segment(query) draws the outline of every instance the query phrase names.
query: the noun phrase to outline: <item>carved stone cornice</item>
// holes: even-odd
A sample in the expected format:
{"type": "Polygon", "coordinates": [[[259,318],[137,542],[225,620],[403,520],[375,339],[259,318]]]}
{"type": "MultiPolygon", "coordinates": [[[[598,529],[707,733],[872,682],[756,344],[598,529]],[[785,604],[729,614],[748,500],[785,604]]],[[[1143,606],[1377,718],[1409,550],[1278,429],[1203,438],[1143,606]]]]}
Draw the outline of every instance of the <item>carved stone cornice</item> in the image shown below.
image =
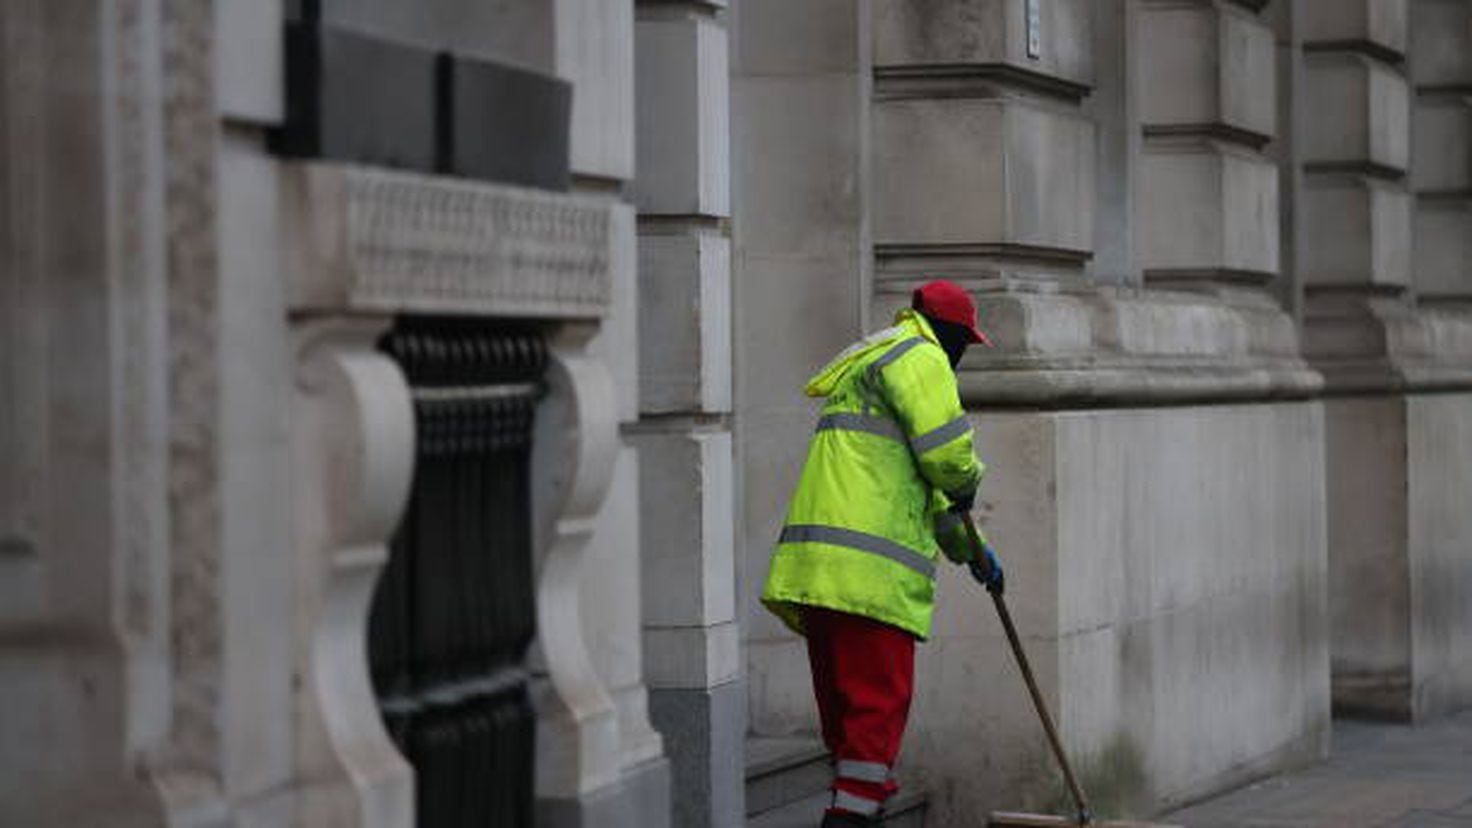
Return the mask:
{"type": "Polygon", "coordinates": [[[1268,294],[1256,289],[1220,287],[1190,291],[1082,286],[1066,290],[981,293],[977,297],[982,326],[997,344],[994,348],[970,350],[958,375],[962,401],[970,408],[1024,407],[1053,409],[1190,404],[1241,400],[1308,398],[1320,393],[1323,379],[1300,357],[1294,322],[1268,294]]]}
{"type": "Polygon", "coordinates": [[[1472,390],[1472,304],[1448,303],[1414,307],[1402,296],[1319,293],[1310,295],[1305,312],[1305,355],[1324,376],[1327,394],[1365,394],[1472,390]]]}
{"type": "Polygon", "coordinates": [[[592,319],[606,315],[612,297],[610,276],[612,199],[558,193],[337,163],[295,162],[284,164],[282,223],[289,304],[294,313],[438,313],[509,317],[592,319]]]}

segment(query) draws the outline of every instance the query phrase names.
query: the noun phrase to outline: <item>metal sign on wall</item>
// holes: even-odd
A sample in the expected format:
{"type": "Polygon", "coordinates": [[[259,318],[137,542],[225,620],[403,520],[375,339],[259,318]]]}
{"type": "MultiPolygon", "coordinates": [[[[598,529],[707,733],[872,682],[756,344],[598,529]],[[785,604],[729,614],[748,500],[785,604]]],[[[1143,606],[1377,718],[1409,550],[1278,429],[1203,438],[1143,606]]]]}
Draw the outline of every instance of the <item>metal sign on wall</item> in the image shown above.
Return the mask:
{"type": "Polygon", "coordinates": [[[1035,59],[1039,58],[1041,53],[1041,17],[1040,8],[1041,0],[1025,0],[1026,18],[1027,57],[1035,59]]]}

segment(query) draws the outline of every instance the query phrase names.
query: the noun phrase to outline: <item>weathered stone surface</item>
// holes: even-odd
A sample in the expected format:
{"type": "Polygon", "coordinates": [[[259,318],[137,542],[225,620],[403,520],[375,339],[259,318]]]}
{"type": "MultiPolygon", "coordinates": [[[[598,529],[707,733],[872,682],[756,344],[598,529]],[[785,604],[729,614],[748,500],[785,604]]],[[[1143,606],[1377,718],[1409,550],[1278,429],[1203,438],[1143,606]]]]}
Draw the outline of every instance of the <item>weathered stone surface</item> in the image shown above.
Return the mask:
{"type": "Polygon", "coordinates": [[[666,736],[671,758],[672,781],[676,792],[672,824],[684,828],[738,828],[745,825],[743,757],[743,742],[746,734],[745,695],[742,683],[733,681],[708,689],[686,690],[657,690],[650,693],[650,709],[654,723],[666,736]]]}
{"type": "Polygon", "coordinates": [[[1187,143],[1150,146],[1140,161],[1137,197],[1136,252],[1147,277],[1194,274],[1208,276],[1224,273],[1273,274],[1279,270],[1278,178],[1276,167],[1259,156],[1221,143],[1192,141],[1187,143]],[[1186,204],[1196,205],[1192,210],[1181,209],[1186,204]]]}
{"type": "Polygon", "coordinates": [[[733,176],[739,186],[734,194],[738,220],[732,225],[738,249],[809,260],[826,257],[847,258],[858,271],[861,223],[869,195],[858,184],[864,172],[861,158],[868,108],[858,94],[858,74],[826,74],[800,77],[743,77],[733,84],[734,123],[733,176]]]}
{"type": "Polygon", "coordinates": [[[1413,271],[1415,288],[1421,296],[1472,296],[1472,203],[1464,199],[1443,201],[1420,199],[1415,206],[1413,231],[1414,241],[1413,271]]]}
{"type": "Polygon", "coordinates": [[[1472,192],[1472,100],[1462,96],[1428,97],[1422,96],[1414,102],[1412,113],[1413,152],[1411,156],[1410,185],[1414,192],[1472,192]]]}
{"type": "Polygon", "coordinates": [[[284,273],[293,309],[481,313],[490,315],[595,318],[607,313],[610,300],[609,263],[614,251],[610,228],[615,207],[609,199],[548,193],[506,186],[335,164],[295,163],[283,175],[284,273]]]}
{"type": "Polygon", "coordinates": [[[555,72],[554,10],[551,2],[528,3],[517,0],[419,0],[408,4],[393,0],[287,0],[288,15],[299,19],[305,6],[317,6],[321,23],[413,44],[434,52],[452,51],[485,59],[506,61],[542,72],[555,72]]]}
{"type": "Polygon", "coordinates": [[[1326,404],[1329,444],[1330,605],[1333,622],[1334,705],[1345,713],[1420,719],[1430,718],[1472,703],[1472,529],[1464,504],[1472,487],[1471,397],[1464,395],[1416,395],[1400,398],[1334,400],[1326,404]]]}
{"type": "Polygon", "coordinates": [[[880,67],[924,65],[1007,65],[1084,85],[1092,84],[1094,68],[1091,20],[1094,4],[1088,0],[1039,0],[1039,55],[1029,56],[1026,4],[1004,0],[935,0],[918,4],[904,0],[874,0],[873,11],[874,63],[880,67]]]}
{"type": "Polygon", "coordinates": [[[290,786],[295,769],[292,711],[293,584],[296,568],[292,548],[289,406],[291,399],[290,376],[281,368],[291,364],[284,286],[276,274],[276,259],[261,252],[279,250],[277,163],[258,142],[229,135],[221,142],[219,174],[220,335],[221,546],[225,644],[224,747],[234,786],[250,791],[276,791],[290,786]]]}
{"type": "Polygon", "coordinates": [[[626,180],[634,178],[634,21],[633,0],[556,0],[557,74],[570,82],[577,91],[572,100],[570,165],[574,174],[626,180]]]}
{"type": "Polygon", "coordinates": [[[1266,140],[1275,133],[1275,46],[1272,30],[1259,18],[1230,3],[1143,5],[1140,15],[1141,44],[1139,78],[1142,121],[1150,128],[1205,127],[1219,125],[1242,130],[1266,140]]]}
{"type": "Polygon", "coordinates": [[[730,240],[718,232],[699,231],[687,234],[661,235],[646,234],[639,239],[640,269],[640,409],[650,413],[689,412],[719,413],[731,410],[730,240]]]}
{"type": "Polygon", "coordinates": [[[706,689],[737,679],[741,673],[740,631],[734,620],[706,626],[666,627],[649,626],[644,629],[643,644],[646,655],[645,673],[649,687],[659,689],[706,689]]]}
{"type": "Polygon", "coordinates": [[[1406,408],[1402,399],[1334,399],[1325,403],[1328,512],[1329,603],[1332,637],[1333,698],[1341,713],[1408,716],[1411,659],[1409,614],[1411,610],[1410,584],[1407,577],[1406,408]]]}
{"type": "Polygon", "coordinates": [[[1409,622],[1412,639],[1412,701],[1417,718],[1428,719],[1472,706],[1472,517],[1465,505],[1472,500],[1472,394],[1451,395],[1418,395],[1407,398],[1407,514],[1410,592],[1413,602],[1409,622]]]}
{"type": "Polygon", "coordinates": [[[742,30],[741,38],[733,40],[732,69],[739,74],[749,69],[765,75],[809,76],[830,73],[852,74],[860,59],[861,33],[868,25],[860,19],[864,10],[849,0],[809,0],[796,9],[788,0],[743,0],[733,10],[733,31],[742,30]]]}
{"type": "Polygon", "coordinates": [[[720,22],[704,16],[641,18],[636,24],[637,175],[634,198],[642,213],[719,216],[730,214],[729,83],[727,34],[720,22]]]}
{"type": "Polygon", "coordinates": [[[1298,265],[1298,272],[1305,285],[1360,285],[1407,286],[1410,280],[1412,197],[1401,187],[1361,176],[1324,175],[1309,177],[1299,195],[1300,212],[1303,218],[1298,230],[1306,235],[1303,256],[1298,265]]]}
{"type": "Polygon", "coordinates": [[[874,190],[873,231],[876,245],[1020,245],[1068,251],[1087,251],[1092,245],[1094,152],[1092,123],[1082,117],[1020,101],[956,98],[937,100],[894,100],[877,103],[874,109],[874,190]]]}
{"type": "Polygon", "coordinates": [[[634,438],[640,452],[640,507],[644,525],[641,562],[644,588],[659,599],[644,604],[643,621],[646,627],[708,626],[734,620],[733,489],[731,433],[706,427],[700,430],[642,431],[634,438]]]}
{"type": "Polygon", "coordinates": [[[1407,35],[1407,0],[1304,0],[1298,3],[1298,21],[1304,41],[1309,44],[1340,45],[1351,47],[1383,49],[1391,55],[1399,55],[1405,51],[1407,35]]]}
{"type": "Polygon", "coordinates": [[[1418,86],[1456,86],[1472,83],[1472,52],[1466,45],[1472,25],[1472,11],[1463,0],[1410,0],[1409,12],[1410,45],[1407,58],[1411,82],[1418,86]]]}
{"type": "Polygon", "coordinates": [[[639,285],[638,246],[635,209],[627,203],[610,204],[610,243],[609,276],[610,298],[608,314],[595,337],[589,344],[589,351],[603,361],[612,373],[618,399],[619,421],[625,423],[637,420],[639,415],[639,285]]]}
{"type": "Polygon", "coordinates": [[[283,0],[223,0],[215,5],[216,50],[215,59],[216,101],[221,114],[226,117],[264,125],[278,125],[284,117],[283,0]]]}
{"type": "Polygon", "coordinates": [[[1305,128],[1303,158],[1310,164],[1367,164],[1397,172],[1404,171],[1409,163],[1409,91],[1404,77],[1380,62],[1360,55],[1344,53],[1310,53],[1304,57],[1305,85],[1310,92],[1304,99],[1307,110],[1303,122],[1305,128]]]}

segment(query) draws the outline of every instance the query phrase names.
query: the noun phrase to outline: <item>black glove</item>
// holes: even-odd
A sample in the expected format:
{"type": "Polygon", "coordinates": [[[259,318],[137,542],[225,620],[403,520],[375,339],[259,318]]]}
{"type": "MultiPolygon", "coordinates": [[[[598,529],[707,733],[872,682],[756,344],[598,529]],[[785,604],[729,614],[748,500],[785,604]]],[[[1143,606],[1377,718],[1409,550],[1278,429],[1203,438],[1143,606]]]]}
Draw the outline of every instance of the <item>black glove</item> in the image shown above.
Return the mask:
{"type": "Polygon", "coordinates": [[[965,492],[956,493],[947,495],[952,504],[948,510],[958,514],[969,513],[973,508],[977,492],[975,488],[965,492]]]}

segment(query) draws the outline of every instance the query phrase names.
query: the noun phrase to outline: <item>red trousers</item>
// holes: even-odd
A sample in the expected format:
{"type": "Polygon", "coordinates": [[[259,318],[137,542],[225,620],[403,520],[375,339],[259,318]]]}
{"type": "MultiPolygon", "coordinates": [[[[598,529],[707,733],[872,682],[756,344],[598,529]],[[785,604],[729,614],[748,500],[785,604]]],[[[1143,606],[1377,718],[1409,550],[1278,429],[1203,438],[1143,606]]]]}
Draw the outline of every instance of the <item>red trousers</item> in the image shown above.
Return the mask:
{"type": "Polygon", "coordinates": [[[877,813],[885,800],[899,789],[890,772],[898,755],[912,697],[915,638],[908,632],[861,616],[808,606],[803,615],[813,682],[824,742],[836,762],[831,810],[870,815],[877,813]]]}

